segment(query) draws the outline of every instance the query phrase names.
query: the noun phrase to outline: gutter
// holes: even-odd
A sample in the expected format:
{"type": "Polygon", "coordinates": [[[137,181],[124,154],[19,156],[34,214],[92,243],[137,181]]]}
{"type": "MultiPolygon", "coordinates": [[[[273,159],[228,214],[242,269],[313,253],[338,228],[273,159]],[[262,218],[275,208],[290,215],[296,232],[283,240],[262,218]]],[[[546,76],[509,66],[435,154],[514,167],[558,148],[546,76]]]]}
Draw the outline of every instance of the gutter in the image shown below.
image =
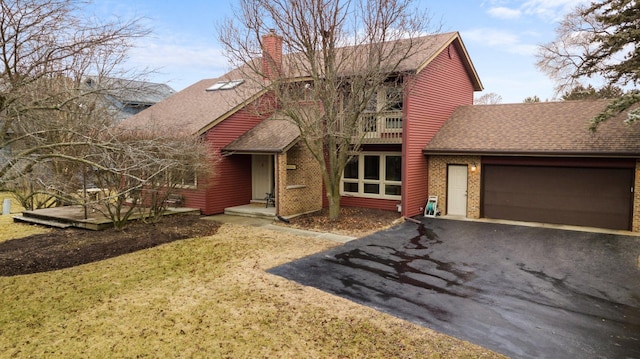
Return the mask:
{"type": "Polygon", "coordinates": [[[432,155],[464,155],[487,156],[505,156],[520,157],[524,156],[529,157],[567,157],[612,158],[640,158],[640,153],[618,152],[592,152],[570,151],[499,151],[477,150],[437,150],[423,149],[422,153],[427,156],[432,155]]]}

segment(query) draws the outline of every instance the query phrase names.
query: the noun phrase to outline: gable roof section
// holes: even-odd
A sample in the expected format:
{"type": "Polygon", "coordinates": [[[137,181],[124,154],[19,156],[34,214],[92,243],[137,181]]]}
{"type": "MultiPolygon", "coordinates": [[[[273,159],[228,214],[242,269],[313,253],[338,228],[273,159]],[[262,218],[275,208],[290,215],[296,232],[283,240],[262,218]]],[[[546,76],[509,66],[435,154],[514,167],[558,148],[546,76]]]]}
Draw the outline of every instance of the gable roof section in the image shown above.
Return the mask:
{"type": "Polygon", "coordinates": [[[223,152],[230,153],[280,153],[286,151],[290,146],[296,142],[300,135],[300,131],[296,124],[284,119],[278,118],[275,116],[261,122],[243,135],[223,148],[223,152]]]}
{"type": "MultiPolygon", "coordinates": [[[[267,91],[268,82],[261,78],[249,78],[257,76],[247,69],[238,68],[218,78],[203,80],[171,96],[125,121],[124,126],[134,129],[147,128],[151,127],[184,133],[202,134],[256,99],[267,91]],[[205,91],[221,81],[234,81],[245,80],[237,86],[229,90],[205,91]]],[[[441,34],[429,35],[409,40],[398,40],[399,42],[408,41],[413,41],[418,51],[412,54],[396,70],[400,72],[418,72],[425,68],[437,55],[446,50],[452,43],[464,56],[465,66],[476,90],[482,90],[482,85],[463,45],[458,32],[450,32],[441,34]]],[[[283,70],[291,80],[305,79],[308,75],[298,71],[305,66],[294,66],[290,64],[302,60],[299,53],[283,55],[283,70]]],[[[341,69],[344,76],[348,76],[349,71],[358,66],[358,62],[363,60],[352,47],[338,48],[340,54],[354,60],[350,68],[341,69]]],[[[358,50],[366,52],[366,47],[358,50]]],[[[258,57],[257,64],[261,61],[258,57]]]]}
{"type": "Polygon", "coordinates": [[[459,154],[573,156],[630,157],[640,157],[640,126],[623,124],[626,113],[621,114],[600,125],[594,134],[588,129],[589,120],[605,108],[610,100],[590,100],[586,101],[575,101],[490,105],[459,106],[422,152],[426,154],[459,154]]]}
{"type": "MultiPolygon", "coordinates": [[[[448,49],[451,44],[459,51],[463,58],[464,66],[467,71],[476,91],[481,91],[483,87],[472,62],[458,32],[448,32],[423,36],[410,39],[403,39],[382,43],[383,53],[390,53],[386,60],[389,62],[382,61],[381,68],[390,67],[399,62],[399,66],[394,70],[398,72],[409,72],[418,73],[428,66],[439,54],[448,49]],[[409,54],[405,54],[410,47],[409,54]],[[400,58],[407,55],[405,59],[400,58]]],[[[336,55],[339,75],[348,77],[356,69],[364,67],[371,46],[377,46],[375,45],[348,46],[336,48],[336,55]]],[[[294,80],[299,78],[303,79],[309,76],[301,70],[309,67],[307,59],[299,53],[293,53],[283,56],[283,72],[287,78],[294,80]]],[[[321,64],[323,60],[320,54],[317,63],[321,64]]]]}
{"type": "Polygon", "coordinates": [[[430,50],[430,55],[426,57],[421,56],[411,62],[418,63],[414,70],[418,73],[428,66],[439,54],[446,50],[448,51],[448,47],[452,45],[458,50],[463,60],[463,65],[466,69],[475,91],[479,91],[483,90],[483,86],[462,40],[458,32],[453,32],[436,35],[433,35],[434,40],[430,50]]]}
{"type": "Polygon", "coordinates": [[[236,69],[218,78],[202,80],[173,95],[130,118],[123,123],[130,129],[143,129],[151,127],[187,134],[201,134],[225,119],[264,93],[264,87],[251,81],[245,81],[234,88],[210,91],[206,89],[221,81],[231,81],[243,79],[242,71],[236,69]]]}

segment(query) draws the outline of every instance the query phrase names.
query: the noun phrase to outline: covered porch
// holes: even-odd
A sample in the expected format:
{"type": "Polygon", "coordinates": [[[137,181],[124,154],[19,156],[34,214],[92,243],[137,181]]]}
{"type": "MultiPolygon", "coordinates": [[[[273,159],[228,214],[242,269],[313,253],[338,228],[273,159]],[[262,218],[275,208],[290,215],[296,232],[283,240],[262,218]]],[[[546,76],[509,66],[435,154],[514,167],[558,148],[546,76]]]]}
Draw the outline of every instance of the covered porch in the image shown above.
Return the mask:
{"type": "Polygon", "coordinates": [[[297,125],[284,118],[275,115],[263,121],[240,137],[223,148],[224,156],[245,155],[251,155],[250,175],[251,181],[251,199],[249,203],[233,203],[237,206],[226,207],[223,213],[253,216],[266,216],[272,218],[279,216],[286,217],[316,211],[322,208],[322,178],[319,166],[307,149],[299,140],[300,133],[297,125]],[[266,200],[268,195],[272,196],[273,202],[267,206],[266,200]]]}

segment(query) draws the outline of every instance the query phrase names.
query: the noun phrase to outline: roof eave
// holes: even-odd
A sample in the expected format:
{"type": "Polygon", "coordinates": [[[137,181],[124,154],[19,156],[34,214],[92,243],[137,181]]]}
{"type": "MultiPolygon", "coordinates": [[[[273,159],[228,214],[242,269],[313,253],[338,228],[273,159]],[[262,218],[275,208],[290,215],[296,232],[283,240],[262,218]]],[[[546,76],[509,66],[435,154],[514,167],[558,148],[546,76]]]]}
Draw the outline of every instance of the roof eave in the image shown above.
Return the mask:
{"type": "Polygon", "coordinates": [[[268,154],[277,154],[285,152],[285,150],[281,149],[248,149],[240,150],[226,149],[222,149],[221,151],[224,156],[227,156],[237,154],[257,154],[261,155],[268,154]]]}
{"type": "Polygon", "coordinates": [[[528,151],[506,150],[502,151],[498,150],[458,150],[436,149],[423,149],[423,155],[465,155],[488,156],[512,156],[541,157],[573,157],[606,158],[640,158],[640,152],[635,153],[631,152],[614,152],[592,151],[528,151]]]}
{"type": "Polygon", "coordinates": [[[267,88],[263,88],[255,94],[243,101],[238,104],[223,114],[206,125],[199,129],[195,134],[199,136],[202,135],[215,126],[221,122],[234,114],[240,110],[266,93],[268,90],[267,88]]]}
{"type": "Polygon", "coordinates": [[[417,67],[416,72],[417,73],[421,72],[425,68],[443,51],[450,45],[454,43],[463,56],[463,64],[465,68],[468,72],[474,88],[474,91],[482,91],[484,88],[478,74],[476,69],[471,60],[467,50],[460,36],[459,32],[455,32],[448,41],[447,41],[436,51],[419,66],[417,67]]]}

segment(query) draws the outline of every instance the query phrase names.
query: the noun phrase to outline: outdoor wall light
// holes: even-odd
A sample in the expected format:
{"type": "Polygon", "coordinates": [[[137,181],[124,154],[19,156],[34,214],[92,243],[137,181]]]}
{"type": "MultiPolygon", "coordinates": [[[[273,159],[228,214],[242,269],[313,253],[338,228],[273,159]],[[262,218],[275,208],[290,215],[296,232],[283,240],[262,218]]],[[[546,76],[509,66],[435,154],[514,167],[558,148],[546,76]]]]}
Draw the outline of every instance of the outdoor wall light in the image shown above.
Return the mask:
{"type": "Polygon", "coordinates": [[[477,167],[475,163],[474,162],[471,166],[471,171],[474,172],[477,170],[477,167]]]}

